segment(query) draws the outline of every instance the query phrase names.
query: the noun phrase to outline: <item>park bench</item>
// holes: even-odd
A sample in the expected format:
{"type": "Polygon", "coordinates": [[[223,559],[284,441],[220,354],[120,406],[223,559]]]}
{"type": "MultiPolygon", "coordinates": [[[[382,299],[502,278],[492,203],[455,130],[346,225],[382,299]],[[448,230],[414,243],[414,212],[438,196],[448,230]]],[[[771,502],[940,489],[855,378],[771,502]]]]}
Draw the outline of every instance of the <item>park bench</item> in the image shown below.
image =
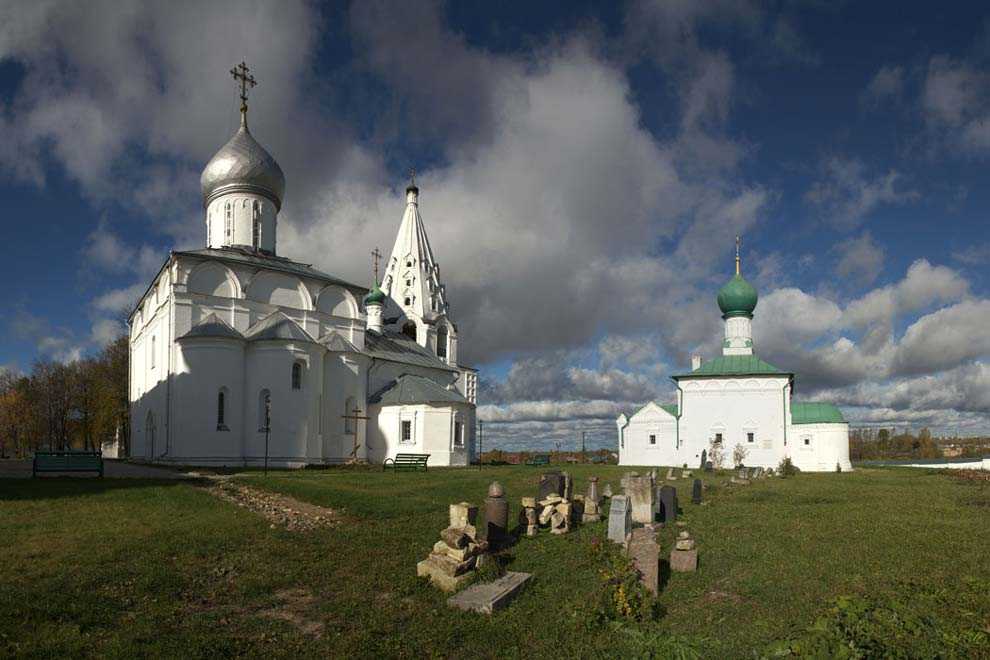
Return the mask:
{"type": "Polygon", "coordinates": [[[526,465],[533,466],[544,466],[550,464],[550,459],[549,455],[535,455],[526,461],[526,465]]]}
{"type": "Polygon", "coordinates": [[[399,453],[394,458],[386,458],[383,464],[383,471],[391,467],[394,471],[407,470],[417,470],[421,469],[426,472],[429,454],[419,454],[399,453]]]}
{"type": "Polygon", "coordinates": [[[32,476],[45,472],[97,472],[102,478],[104,470],[102,455],[98,452],[56,451],[39,451],[34,454],[32,476]]]}

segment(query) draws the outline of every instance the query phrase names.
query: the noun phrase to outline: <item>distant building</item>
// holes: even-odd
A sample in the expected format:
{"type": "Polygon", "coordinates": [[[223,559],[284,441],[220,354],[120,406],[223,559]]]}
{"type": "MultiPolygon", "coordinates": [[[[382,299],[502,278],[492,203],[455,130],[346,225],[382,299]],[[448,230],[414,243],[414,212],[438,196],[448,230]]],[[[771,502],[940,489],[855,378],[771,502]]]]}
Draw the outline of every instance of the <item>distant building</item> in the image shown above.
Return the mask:
{"type": "Polygon", "coordinates": [[[850,470],[848,424],[839,409],[831,403],[792,401],[796,376],[767,363],[754,354],[751,323],[758,298],[757,290],[741,276],[737,249],[735,276],[718,292],[717,301],[726,325],[721,356],[706,362],[694,356],[691,371],[671,376],[677,386],[677,404],[666,405],[650,402],[630,416],[620,415],[617,420],[620,464],[632,466],[699,466],[711,455],[713,447],[724,456],[724,467],[731,467],[736,446],[746,452],[742,463],[751,467],[777,467],[783,458],[789,457],[794,465],[805,471],[835,471],[837,465],[843,470],[850,470]]]}
{"type": "Polygon", "coordinates": [[[201,176],[206,246],[196,250],[172,252],[130,316],[131,455],[152,461],[199,465],[261,465],[267,452],[271,465],[296,466],[363,460],[378,463],[401,452],[430,454],[429,465],[466,465],[473,459],[477,371],[458,363],[458,330],[450,318],[445,289],[419,213],[419,190],[413,182],[406,188],[406,206],[381,287],[376,281],[370,290],[277,254],[277,224],[286,184],[281,168],[248,131],[246,96],[242,93],[241,126],[206,166],[201,176]]]}

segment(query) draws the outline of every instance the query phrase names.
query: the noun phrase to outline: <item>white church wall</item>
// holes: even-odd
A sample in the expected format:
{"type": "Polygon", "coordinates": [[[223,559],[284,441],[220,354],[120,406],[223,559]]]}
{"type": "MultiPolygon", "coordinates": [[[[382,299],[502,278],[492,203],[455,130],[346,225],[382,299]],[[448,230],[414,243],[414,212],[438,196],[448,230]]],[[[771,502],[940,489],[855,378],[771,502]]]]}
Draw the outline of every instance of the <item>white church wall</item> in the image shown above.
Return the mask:
{"type": "Polygon", "coordinates": [[[368,423],[364,420],[347,420],[342,416],[352,413],[356,407],[361,410],[360,416],[369,416],[366,410],[365,373],[369,359],[363,356],[329,353],[324,356],[323,393],[321,416],[322,458],[324,462],[333,463],[343,462],[349,459],[356,441],[358,447],[357,458],[367,458],[367,443],[368,423]]]}
{"type": "Polygon", "coordinates": [[[819,423],[817,424],[799,424],[790,426],[788,436],[788,452],[793,464],[803,471],[835,471],[837,463],[843,471],[850,471],[852,467],[849,456],[848,423],[819,423]]]}
{"type": "Polygon", "coordinates": [[[657,466],[678,464],[677,435],[677,421],[675,417],[654,403],[649,403],[630,417],[620,435],[619,464],[633,466],[657,466]],[[654,442],[650,443],[652,435],[654,442]]]}
{"type": "Polygon", "coordinates": [[[310,300],[307,290],[299,278],[278,272],[262,270],[258,272],[252,279],[246,291],[246,297],[250,300],[270,305],[287,307],[300,310],[310,310],[310,300]]]}
{"type": "Polygon", "coordinates": [[[223,465],[240,465],[245,428],[244,357],[244,341],[215,338],[184,339],[176,344],[176,368],[171,387],[171,395],[174,407],[172,444],[168,459],[182,463],[205,463],[223,465]],[[219,410],[219,394],[223,390],[224,409],[221,428],[219,410]]]}
{"type": "Polygon", "coordinates": [[[722,433],[722,445],[725,456],[724,467],[731,467],[734,448],[739,445],[746,449],[745,466],[777,467],[783,455],[786,422],[785,402],[789,397],[789,379],[785,377],[759,378],[713,378],[680,381],[681,399],[680,448],[676,455],[675,464],[699,465],[702,453],[718,433],[722,433]],[[748,441],[748,433],[753,433],[753,442],[748,441]]]}
{"type": "Polygon", "coordinates": [[[432,466],[467,465],[473,457],[474,447],[474,409],[466,404],[453,404],[449,406],[434,406],[425,404],[404,406],[383,406],[376,404],[369,407],[369,462],[380,464],[399,453],[431,454],[427,464],[432,466]],[[463,422],[464,447],[454,447],[454,421],[463,422]],[[402,441],[402,422],[409,422],[412,436],[409,441],[402,441]]]}
{"type": "Polygon", "coordinates": [[[189,273],[186,284],[186,290],[190,293],[196,293],[208,296],[227,298],[238,298],[241,294],[238,280],[231,270],[218,261],[206,261],[198,264],[189,273]]]}
{"type": "Polygon", "coordinates": [[[292,466],[302,466],[308,459],[319,460],[316,407],[321,393],[322,369],[322,348],[316,345],[279,341],[249,342],[245,355],[246,373],[245,404],[245,456],[251,463],[260,464],[265,454],[265,444],[263,391],[267,391],[271,398],[271,430],[268,453],[270,462],[292,466]],[[303,364],[301,389],[292,389],[292,364],[297,361],[303,364]]]}
{"type": "Polygon", "coordinates": [[[167,450],[168,408],[168,382],[171,333],[171,300],[168,283],[169,272],[166,268],[159,276],[146,293],[131,319],[130,360],[131,434],[131,456],[150,460],[162,455],[167,450]]]}

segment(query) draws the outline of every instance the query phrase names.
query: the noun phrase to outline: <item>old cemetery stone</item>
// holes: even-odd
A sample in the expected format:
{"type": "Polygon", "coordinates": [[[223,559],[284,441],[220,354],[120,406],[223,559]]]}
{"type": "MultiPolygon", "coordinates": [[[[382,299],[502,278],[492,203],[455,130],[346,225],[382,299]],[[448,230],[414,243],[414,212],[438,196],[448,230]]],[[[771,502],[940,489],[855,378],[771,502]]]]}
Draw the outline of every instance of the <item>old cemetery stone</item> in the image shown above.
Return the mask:
{"type": "Polygon", "coordinates": [[[654,521],[655,507],[655,493],[652,479],[648,476],[627,477],[625,492],[629,500],[631,507],[633,521],[638,523],[649,524],[654,521]]]}
{"type": "Polygon", "coordinates": [[[529,573],[509,571],[504,575],[489,583],[473,585],[456,594],[448,599],[448,605],[467,611],[473,611],[485,614],[490,614],[507,606],[523,588],[533,575],[529,573]]]}
{"type": "Polygon", "coordinates": [[[521,500],[520,523],[525,529],[526,536],[531,537],[536,536],[538,531],[537,502],[535,497],[523,497],[521,500]]]}
{"type": "Polygon", "coordinates": [[[495,481],[490,484],[487,497],[485,501],[485,516],[487,531],[487,542],[494,547],[498,547],[504,544],[508,538],[508,504],[503,488],[499,482],[495,481]]]}
{"type": "Polygon", "coordinates": [[[692,503],[696,505],[700,505],[702,501],[702,483],[700,479],[695,479],[693,483],[692,492],[692,503]]]}
{"type": "Polygon", "coordinates": [[[613,495],[611,484],[607,483],[604,488],[602,493],[603,497],[610,499],[613,495]]]}
{"type": "Polygon", "coordinates": [[[711,461],[707,461],[704,465],[704,471],[709,472],[709,473],[714,471],[713,463],[711,461]]]}
{"type": "Polygon", "coordinates": [[[450,526],[440,532],[441,540],[434,544],[432,551],[427,558],[417,564],[417,576],[428,576],[433,584],[445,591],[455,591],[460,584],[469,579],[477,564],[478,559],[488,548],[487,542],[476,537],[476,524],[477,507],[465,502],[450,505],[450,526]]]}
{"type": "Polygon", "coordinates": [[[749,474],[747,468],[743,467],[739,467],[737,474],[738,479],[749,479],[749,474]]]}
{"type": "Polygon", "coordinates": [[[598,478],[593,476],[589,478],[588,490],[584,498],[584,504],[582,522],[597,522],[602,519],[600,510],[602,501],[598,489],[598,478]]]}
{"type": "Polygon", "coordinates": [[[564,489],[562,495],[564,499],[569,501],[573,499],[573,480],[570,474],[566,471],[562,473],[564,481],[564,489]]]}
{"type": "Polygon", "coordinates": [[[692,572],[697,570],[697,550],[695,541],[690,538],[690,534],[686,531],[681,531],[671,552],[670,559],[671,570],[677,572],[692,572]]]}
{"type": "Polygon", "coordinates": [[[681,476],[685,478],[691,478],[693,474],[694,473],[690,470],[684,469],[681,476]]]}
{"type": "Polygon", "coordinates": [[[654,528],[650,525],[632,529],[628,545],[628,554],[639,574],[641,583],[653,594],[657,596],[659,589],[659,580],[660,568],[659,564],[660,548],[654,528]]]}
{"type": "Polygon", "coordinates": [[[623,474],[620,480],[620,487],[625,490],[630,479],[639,477],[639,472],[627,472],[623,474]]]}
{"type": "Polygon", "coordinates": [[[699,468],[704,470],[708,469],[707,450],[703,450],[701,456],[700,465],[699,463],[699,468]]]}
{"type": "Polygon", "coordinates": [[[563,496],[564,492],[564,478],[559,471],[552,471],[541,475],[541,479],[538,490],[537,501],[543,501],[552,495],[563,496]]]}
{"type": "Polygon", "coordinates": [[[625,544],[632,527],[631,507],[627,495],[616,495],[611,498],[608,523],[608,539],[613,542],[620,544],[625,544]]]}
{"type": "Polygon", "coordinates": [[[677,497],[676,488],[669,486],[663,486],[660,490],[660,518],[663,523],[670,524],[676,522],[678,504],[677,497]]]}

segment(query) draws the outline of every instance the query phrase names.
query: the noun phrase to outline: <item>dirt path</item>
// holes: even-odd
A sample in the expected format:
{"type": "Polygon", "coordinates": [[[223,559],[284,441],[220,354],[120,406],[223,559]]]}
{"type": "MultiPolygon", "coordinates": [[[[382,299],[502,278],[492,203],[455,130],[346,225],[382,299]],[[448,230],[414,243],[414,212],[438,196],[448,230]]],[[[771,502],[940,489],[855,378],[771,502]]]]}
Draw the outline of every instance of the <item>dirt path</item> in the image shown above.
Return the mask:
{"type": "Polygon", "coordinates": [[[268,492],[238,483],[233,478],[211,477],[205,487],[210,493],[222,499],[257,513],[269,521],[272,528],[281,526],[290,531],[308,531],[319,528],[336,526],[342,521],[342,513],[332,509],[303,502],[287,496],[268,492]]]}

